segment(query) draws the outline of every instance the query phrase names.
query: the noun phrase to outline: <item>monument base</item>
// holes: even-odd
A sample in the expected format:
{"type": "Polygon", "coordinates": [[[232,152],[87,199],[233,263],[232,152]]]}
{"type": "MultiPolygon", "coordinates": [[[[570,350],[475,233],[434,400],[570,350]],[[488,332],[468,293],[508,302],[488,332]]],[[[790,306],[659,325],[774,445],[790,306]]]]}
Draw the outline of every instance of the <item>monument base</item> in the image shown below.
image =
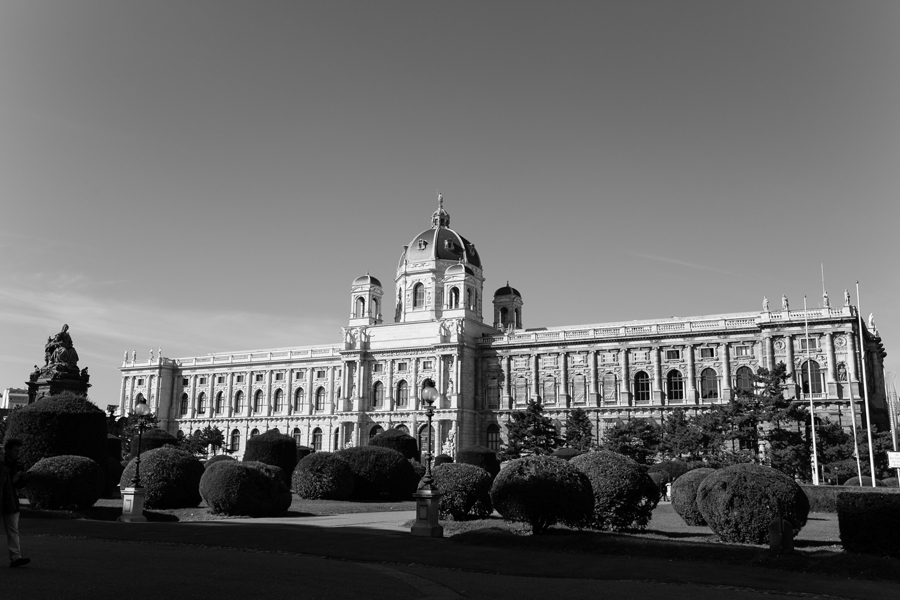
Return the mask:
{"type": "Polygon", "coordinates": [[[117,521],[122,522],[146,522],[147,520],[143,514],[143,510],[145,495],[144,487],[128,487],[121,491],[123,502],[123,513],[118,517],[117,521]]]}
{"type": "Polygon", "coordinates": [[[69,391],[82,396],[87,396],[88,388],[92,386],[88,382],[88,378],[82,376],[78,374],[54,378],[46,377],[27,382],[29,399],[28,402],[30,404],[44,397],[55,395],[65,391],[69,391]]]}

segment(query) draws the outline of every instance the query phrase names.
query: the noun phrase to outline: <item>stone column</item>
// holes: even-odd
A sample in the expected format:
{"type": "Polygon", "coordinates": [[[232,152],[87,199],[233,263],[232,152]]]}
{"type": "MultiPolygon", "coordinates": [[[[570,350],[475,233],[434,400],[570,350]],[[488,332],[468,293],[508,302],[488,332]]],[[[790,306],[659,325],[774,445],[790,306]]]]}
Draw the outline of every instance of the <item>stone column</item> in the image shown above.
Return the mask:
{"type": "Polygon", "coordinates": [[[619,350],[621,369],[620,392],[620,399],[619,404],[622,406],[631,406],[630,387],[630,377],[628,355],[628,348],[623,348],[619,350]]]}
{"type": "Polygon", "coordinates": [[[723,342],[720,347],[721,351],[722,367],[723,371],[722,376],[722,389],[723,401],[730,401],[732,398],[731,389],[732,391],[732,384],[729,353],[729,347],[727,342],[723,342]]]}
{"type": "Polygon", "coordinates": [[[207,419],[213,419],[215,406],[215,381],[219,374],[210,374],[209,381],[209,389],[208,398],[209,396],[207,419]]]}
{"type": "Polygon", "coordinates": [[[568,385],[568,352],[564,351],[559,354],[560,364],[560,383],[558,392],[561,406],[571,407],[571,397],[568,385]]]}
{"type": "Polygon", "coordinates": [[[272,385],[273,373],[271,369],[267,369],[265,376],[265,416],[268,417],[272,416],[272,385]]]}
{"type": "Polygon", "coordinates": [[[365,374],[364,370],[365,364],[361,356],[356,362],[356,399],[353,403],[351,410],[357,411],[361,409],[362,403],[362,399],[365,395],[366,388],[365,383],[365,374]]]}
{"type": "Polygon", "coordinates": [[[695,348],[693,344],[689,344],[684,348],[687,354],[688,370],[687,378],[686,401],[691,404],[697,404],[698,395],[696,392],[696,373],[694,352],[695,348]]]}
{"type": "Polygon", "coordinates": [[[797,394],[796,384],[799,382],[794,372],[795,370],[794,360],[793,337],[789,334],[785,334],[784,339],[786,354],[786,364],[788,375],[788,381],[791,386],[791,395],[795,397],[797,394]]]}
{"type": "Polygon", "coordinates": [[[504,379],[505,377],[503,403],[507,409],[512,409],[512,396],[510,387],[511,385],[511,358],[509,354],[503,355],[504,366],[504,379]]]}
{"type": "Polygon", "coordinates": [[[455,409],[459,408],[459,401],[461,386],[461,358],[458,353],[460,352],[458,349],[457,354],[453,354],[453,389],[452,391],[453,395],[451,399],[451,408],[455,409]]]}
{"type": "MultiPolygon", "coordinates": [[[[126,403],[128,378],[123,376],[122,380],[119,408],[119,413],[120,417],[126,415],[126,403]]],[[[180,413],[178,413],[176,418],[180,418],[180,413]]],[[[180,395],[179,400],[180,402],[180,395]]]]}
{"type": "Polygon", "coordinates": [[[532,395],[532,399],[541,395],[542,391],[540,386],[539,371],[539,355],[535,352],[531,357],[531,371],[532,387],[533,391],[532,395]]]}
{"type": "MultiPolygon", "coordinates": [[[[326,414],[334,414],[335,396],[335,366],[328,366],[326,369],[326,383],[327,387],[326,392],[326,414]]],[[[329,436],[330,434],[330,427],[329,429],[329,436]]]]}
{"type": "Polygon", "coordinates": [[[598,382],[597,351],[593,349],[589,351],[589,363],[590,387],[588,400],[590,406],[600,406],[601,404],[598,382]]]}
{"type": "Polygon", "coordinates": [[[408,405],[407,409],[411,408],[414,410],[419,410],[419,392],[417,379],[418,371],[418,358],[414,357],[409,360],[411,360],[412,372],[411,370],[412,379],[409,383],[408,391],[409,391],[408,405]]]}
{"type": "Polygon", "coordinates": [[[384,401],[385,407],[390,411],[395,411],[394,382],[393,374],[394,368],[394,359],[389,359],[385,361],[385,367],[387,371],[387,384],[386,395],[384,401]]]}
{"type": "Polygon", "coordinates": [[[244,410],[244,417],[249,417],[252,413],[252,409],[254,392],[253,385],[254,373],[251,369],[249,372],[248,370],[246,377],[247,381],[246,390],[247,388],[246,399],[246,406],[244,410]]]}
{"type": "Polygon", "coordinates": [[[836,366],[836,361],[833,340],[833,333],[829,330],[825,335],[825,348],[827,355],[828,365],[826,373],[826,381],[828,385],[835,383],[837,379],[836,366]]]}
{"type": "Polygon", "coordinates": [[[767,367],[770,371],[774,369],[776,365],[776,361],[774,349],[774,341],[772,335],[767,335],[765,338],[765,349],[767,357],[767,367]]]}
{"type": "Polygon", "coordinates": [[[233,387],[234,373],[229,371],[227,378],[226,398],[225,401],[227,407],[226,410],[226,417],[230,418],[234,415],[233,398],[233,387]]]}
{"type": "MultiPolygon", "coordinates": [[[[314,372],[315,368],[312,366],[307,367],[307,374],[305,395],[306,401],[306,409],[305,414],[309,415],[313,415],[313,410],[315,394],[315,390],[313,389],[314,383],[314,372]]],[[[308,426],[306,430],[310,430],[308,426]]]]}
{"type": "Polygon", "coordinates": [[[663,404],[663,391],[661,373],[661,363],[660,350],[659,346],[654,346],[651,350],[651,360],[653,375],[653,379],[652,402],[656,404],[663,404]]]}
{"type": "MultiPolygon", "coordinates": [[[[198,375],[194,374],[195,375],[191,375],[190,388],[190,392],[189,409],[187,417],[191,419],[196,418],[196,395],[197,387],[198,375]]],[[[133,393],[132,398],[133,400],[133,393]]]]}
{"type": "MultiPolygon", "coordinates": [[[[857,344],[857,337],[852,330],[846,334],[847,340],[847,363],[850,381],[854,381],[858,383],[860,381],[860,377],[858,368],[856,344],[857,344]]],[[[860,397],[857,393],[855,397],[860,397]]]]}

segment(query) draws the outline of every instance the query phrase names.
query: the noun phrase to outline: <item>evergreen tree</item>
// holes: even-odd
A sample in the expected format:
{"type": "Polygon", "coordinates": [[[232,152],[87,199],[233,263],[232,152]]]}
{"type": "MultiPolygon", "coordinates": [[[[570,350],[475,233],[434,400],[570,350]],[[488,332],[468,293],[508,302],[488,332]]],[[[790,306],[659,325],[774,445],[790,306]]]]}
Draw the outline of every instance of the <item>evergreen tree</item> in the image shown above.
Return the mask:
{"type": "Polygon", "coordinates": [[[705,453],[704,436],[703,432],[694,419],[689,418],[683,409],[679,408],[669,413],[663,422],[659,450],[663,454],[672,459],[683,458],[694,460],[699,460],[705,453]]]}
{"type": "Polygon", "coordinates": [[[603,437],[602,444],[605,449],[625,455],[644,465],[650,464],[651,457],[658,452],[661,441],[661,433],[659,428],[647,419],[635,418],[624,423],[620,423],[611,428],[607,429],[603,437]]]}
{"type": "Polygon", "coordinates": [[[591,448],[593,440],[593,431],[589,416],[583,408],[575,408],[568,413],[565,430],[566,446],[570,448],[586,451],[591,448]]]}
{"type": "Polygon", "coordinates": [[[562,445],[563,441],[551,419],[543,415],[543,407],[539,401],[530,400],[525,410],[512,413],[510,422],[506,425],[508,432],[508,442],[501,447],[500,460],[510,460],[524,455],[535,454],[549,454],[562,445]]]}

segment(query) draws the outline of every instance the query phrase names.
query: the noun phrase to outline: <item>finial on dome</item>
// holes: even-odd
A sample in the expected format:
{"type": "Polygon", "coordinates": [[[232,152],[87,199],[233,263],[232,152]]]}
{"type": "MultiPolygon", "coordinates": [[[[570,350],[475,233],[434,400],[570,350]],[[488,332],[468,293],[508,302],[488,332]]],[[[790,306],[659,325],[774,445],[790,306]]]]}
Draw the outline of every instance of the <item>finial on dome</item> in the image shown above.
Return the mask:
{"type": "Polygon", "coordinates": [[[436,190],[439,202],[438,210],[433,213],[432,218],[432,222],[433,228],[445,227],[449,227],[450,219],[449,215],[443,207],[443,197],[439,190],[436,190]]]}

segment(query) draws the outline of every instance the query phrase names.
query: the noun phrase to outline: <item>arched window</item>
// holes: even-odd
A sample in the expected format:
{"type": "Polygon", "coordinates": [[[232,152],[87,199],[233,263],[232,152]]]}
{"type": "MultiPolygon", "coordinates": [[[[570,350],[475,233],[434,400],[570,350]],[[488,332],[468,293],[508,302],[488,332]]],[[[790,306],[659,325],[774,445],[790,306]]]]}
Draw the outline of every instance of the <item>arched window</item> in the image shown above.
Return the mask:
{"type": "Polygon", "coordinates": [[[436,442],[433,426],[423,425],[419,430],[418,438],[420,451],[424,452],[428,451],[434,454],[433,449],[436,442]],[[432,443],[430,450],[429,448],[429,439],[431,439],[432,443]],[[430,438],[428,437],[430,432],[430,438]]]}
{"type": "Polygon", "coordinates": [[[268,430],[275,434],[280,434],[280,431],[277,427],[270,430],[268,430]]]}
{"type": "Polygon", "coordinates": [[[711,368],[706,368],[701,371],[700,380],[701,398],[705,400],[713,400],[719,398],[718,385],[718,380],[717,373],[711,368]]]}
{"type": "Polygon", "coordinates": [[[276,413],[281,412],[284,408],[283,403],[284,405],[283,390],[279,388],[280,389],[276,389],[274,396],[274,410],[276,413]]]}
{"type": "Polygon", "coordinates": [[[189,399],[188,394],[184,393],[181,398],[180,413],[183,417],[188,414],[189,406],[189,399]]]}
{"type": "Polygon", "coordinates": [[[369,434],[369,438],[370,440],[376,436],[384,431],[382,427],[379,425],[375,425],[370,429],[369,434]]]}
{"type": "Polygon", "coordinates": [[[250,433],[250,436],[249,436],[251,439],[259,435],[260,433],[258,429],[254,428],[250,433]]]}
{"type": "Polygon", "coordinates": [[[358,319],[366,316],[365,303],[365,299],[362,297],[358,297],[356,303],[356,308],[355,315],[358,319]]]}
{"type": "Polygon", "coordinates": [[[508,322],[509,317],[508,316],[508,310],[505,306],[500,309],[500,322],[501,326],[505,328],[508,322]]]}
{"type": "Polygon", "coordinates": [[[183,431],[179,430],[176,436],[178,440],[180,440],[184,439],[185,435],[183,431]]]}
{"type": "Polygon", "coordinates": [[[238,429],[234,429],[231,433],[230,438],[230,446],[229,448],[231,452],[238,452],[240,449],[240,432],[238,429]]]}
{"type": "Polygon", "coordinates": [[[302,434],[300,429],[295,427],[292,433],[292,437],[296,445],[298,446],[302,445],[302,434]]]}
{"type": "Polygon", "coordinates": [[[542,384],[542,399],[543,403],[548,403],[555,404],[557,400],[556,393],[556,380],[553,378],[546,378],[542,384]]]}
{"type": "Polygon", "coordinates": [[[814,360],[804,361],[801,367],[801,375],[802,389],[804,394],[812,393],[813,394],[820,394],[823,392],[822,379],[822,375],[819,363],[814,360]]]}
{"type": "Polygon", "coordinates": [[[397,407],[407,407],[409,398],[409,388],[407,383],[405,380],[401,380],[397,385],[397,407]]]}
{"type": "Polygon", "coordinates": [[[219,391],[216,395],[215,402],[215,410],[214,408],[216,414],[221,414],[223,411],[223,392],[219,391]]]}
{"type": "Polygon", "coordinates": [[[604,403],[612,404],[617,403],[618,389],[616,375],[613,373],[605,373],[602,378],[602,394],[604,403]]]}
{"type": "Polygon", "coordinates": [[[459,308],[459,288],[453,287],[450,292],[450,304],[449,308],[454,309],[459,308]]]}
{"type": "Polygon", "coordinates": [[[379,409],[383,407],[384,401],[384,385],[380,382],[376,382],[373,387],[372,392],[372,403],[373,409],[379,409]]]}
{"type": "Polygon", "coordinates": [[[322,441],[323,435],[321,429],[317,427],[313,430],[312,435],[312,446],[315,451],[322,451],[322,441]]]}
{"type": "Polygon", "coordinates": [[[522,328],[521,316],[521,312],[520,308],[516,308],[515,311],[515,328],[518,329],[522,328]]]}
{"type": "Polygon", "coordinates": [[[136,397],[135,402],[137,404],[145,404],[146,400],[140,392],[136,397]]]}
{"type": "Polygon", "coordinates": [[[253,412],[256,413],[260,412],[262,410],[263,398],[263,390],[257,390],[254,395],[253,406],[253,412]]]}
{"type": "Polygon", "coordinates": [[[205,393],[201,392],[197,398],[197,410],[198,414],[205,414],[206,410],[206,397],[205,393]]]}
{"type": "Polygon", "coordinates": [[[487,428],[487,447],[494,452],[499,452],[501,443],[500,428],[497,424],[490,424],[487,428]]]}
{"type": "Polygon", "coordinates": [[[304,392],[303,388],[297,388],[294,393],[294,411],[298,412],[301,411],[302,406],[304,402],[304,392]]]}
{"type": "Polygon", "coordinates": [[[320,387],[316,390],[315,399],[315,411],[323,411],[325,408],[325,387],[320,387]]]}
{"type": "Polygon", "coordinates": [[[413,308],[420,308],[424,307],[425,300],[424,299],[424,285],[421,283],[417,283],[413,289],[413,308]]]}
{"type": "Polygon", "coordinates": [[[380,316],[380,312],[379,301],[377,298],[373,298],[371,302],[372,304],[372,316],[376,318],[380,316]]]}
{"type": "Polygon", "coordinates": [[[404,433],[409,434],[409,430],[407,426],[403,424],[400,424],[395,427],[395,429],[404,433]]]}
{"type": "Polygon", "coordinates": [[[651,397],[650,379],[648,374],[643,371],[639,371],[635,374],[634,381],[634,398],[636,402],[646,402],[650,401],[651,397]]]}
{"type": "Polygon", "coordinates": [[[244,395],[242,391],[237,391],[234,396],[234,404],[236,412],[241,413],[243,412],[245,407],[244,404],[244,395]]]}
{"type": "Polygon", "coordinates": [[[677,401],[684,400],[684,383],[682,375],[680,371],[676,369],[668,371],[666,378],[666,395],[668,400],[677,401]]]}
{"type": "Polygon", "coordinates": [[[736,370],[735,381],[735,387],[738,391],[749,392],[753,390],[752,372],[750,368],[745,366],[743,366],[736,370]]]}
{"type": "Polygon", "coordinates": [[[466,304],[467,308],[472,309],[474,305],[473,300],[473,293],[471,288],[467,288],[466,297],[466,304]]]}

